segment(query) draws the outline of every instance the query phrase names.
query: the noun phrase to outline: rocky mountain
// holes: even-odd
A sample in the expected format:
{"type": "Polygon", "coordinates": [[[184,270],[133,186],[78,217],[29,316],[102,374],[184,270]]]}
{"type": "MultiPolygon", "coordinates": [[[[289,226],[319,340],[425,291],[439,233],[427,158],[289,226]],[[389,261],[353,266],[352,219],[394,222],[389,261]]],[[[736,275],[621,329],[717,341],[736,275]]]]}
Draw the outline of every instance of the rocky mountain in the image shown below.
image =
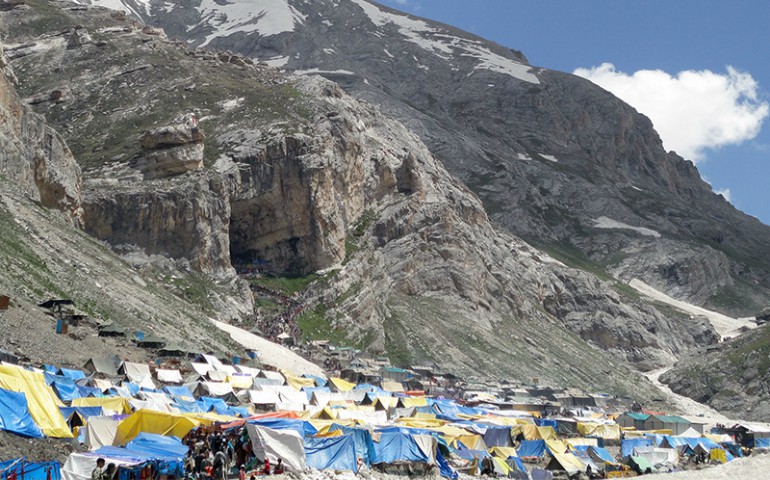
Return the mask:
{"type": "Polygon", "coordinates": [[[649,120],[601,88],[575,76],[529,65],[523,54],[448,26],[403,14],[366,0],[300,0],[215,2],[210,0],[167,2],[156,0],[79,0],[127,10],[147,22],[163,27],[169,36],[187,41],[193,46],[229,51],[299,74],[320,74],[340,84],[347,93],[375,104],[415,132],[447,169],[478,195],[491,219],[498,225],[577,267],[586,263],[626,282],[637,278],[680,299],[736,315],[752,315],[765,306],[770,282],[770,229],[735,209],[703,181],[692,163],[664,149],[649,120]]]}
{"type": "Polygon", "coordinates": [[[649,121],[594,85],[569,75],[528,66],[523,55],[443,25],[408,17],[361,0],[143,3],[110,3],[130,14],[65,2],[17,1],[0,16],[0,33],[19,93],[3,96],[4,112],[21,112],[37,126],[24,136],[13,122],[0,124],[8,144],[50,146],[43,156],[19,147],[0,161],[0,168],[17,204],[31,205],[29,199],[65,212],[8,209],[7,225],[31,222],[17,234],[29,248],[41,239],[29,234],[54,222],[36,256],[62,255],[64,262],[44,261],[39,277],[15,276],[0,286],[29,303],[45,294],[67,295],[109,306],[109,317],[129,325],[153,325],[174,338],[194,324],[197,343],[211,335],[217,348],[228,349],[228,341],[209,332],[206,316],[250,326],[254,304],[235,267],[253,267],[300,286],[298,325],[306,339],[321,337],[388,355],[395,364],[433,362],[465,374],[590,387],[650,399],[656,394],[631,367],[644,370],[669,364],[698,346],[715,344],[719,338],[707,321],[646,300],[623,282],[637,277],[680,298],[733,311],[748,310],[766,301],[768,227],[738,212],[701,181],[693,164],[664,151],[649,121]],[[96,291],[72,270],[92,257],[108,264],[87,266],[84,274],[104,273],[96,291]],[[62,134],[58,137],[32,108],[62,134]],[[79,238],[73,246],[53,242],[79,238]],[[132,14],[165,30],[135,21],[132,14]],[[42,283],[53,274],[56,285],[42,283]]]}

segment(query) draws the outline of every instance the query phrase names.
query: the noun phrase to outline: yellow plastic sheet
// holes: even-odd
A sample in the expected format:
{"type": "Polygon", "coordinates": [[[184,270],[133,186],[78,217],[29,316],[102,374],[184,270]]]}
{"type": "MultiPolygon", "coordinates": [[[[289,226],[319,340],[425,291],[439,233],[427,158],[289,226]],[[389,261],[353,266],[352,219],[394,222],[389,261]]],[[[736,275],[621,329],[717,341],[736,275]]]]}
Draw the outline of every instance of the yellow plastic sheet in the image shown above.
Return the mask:
{"type": "Polygon", "coordinates": [[[104,409],[123,414],[129,413],[131,409],[127,399],[122,397],[85,397],[81,398],[73,399],[72,406],[85,407],[93,407],[100,406],[104,409]]]}
{"type": "Polygon", "coordinates": [[[73,438],[73,435],[58,407],[63,405],[50,386],[46,385],[44,375],[15,366],[0,365],[0,388],[25,394],[31,417],[40,428],[45,436],[57,438],[73,438]]]}
{"type": "Polygon", "coordinates": [[[188,416],[148,410],[139,410],[129,416],[118,424],[115,440],[115,445],[123,445],[135,437],[141,432],[152,433],[168,436],[175,436],[181,439],[191,430],[201,424],[200,420],[188,416]]]}
{"type": "Polygon", "coordinates": [[[329,379],[331,383],[335,386],[338,391],[343,392],[347,392],[352,390],[356,385],[356,384],[346,381],[340,378],[333,377],[329,379]]]}

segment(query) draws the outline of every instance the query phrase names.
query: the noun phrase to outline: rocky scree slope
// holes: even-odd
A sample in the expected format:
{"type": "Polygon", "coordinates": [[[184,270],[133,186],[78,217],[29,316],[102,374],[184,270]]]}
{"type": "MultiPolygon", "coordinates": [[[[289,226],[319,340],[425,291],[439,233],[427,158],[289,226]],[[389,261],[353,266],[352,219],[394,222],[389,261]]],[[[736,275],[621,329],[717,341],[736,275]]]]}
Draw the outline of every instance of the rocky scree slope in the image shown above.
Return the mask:
{"type": "MultiPolygon", "coordinates": [[[[770,228],[735,209],[703,181],[692,163],[664,149],[649,120],[604,90],[579,77],[529,65],[524,55],[454,28],[397,12],[367,0],[279,0],[247,8],[246,2],[176,2],[171,6],[159,0],[120,0],[126,10],[192,44],[237,52],[253,59],[299,73],[323,75],[339,83],[349,93],[372,102],[416,132],[438,159],[481,198],[492,220],[518,236],[536,244],[574,266],[589,267],[628,282],[635,277],[677,298],[735,315],[751,315],[766,306],[770,284],[770,228]]],[[[78,0],[82,3],[108,4],[99,0],[78,0]]]]}
{"type": "MultiPolygon", "coordinates": [[[[693,345],[716,342],[715,332],[705,321],[666,316],[588,273],[569,268],[491,225],[479,199],[446,173],[423,143],[397,122],[344,94],[336,85],[316,77],[288,77],[271,68],[255,66],[242,57],[196,49],[169,40],[160,32],[103,9],[56,8],[56,4],[30,0],[26,6],[3,15],[0,26],[12,53],[22,95],[62,131],[83,169],[82,209],[84,229],[109,244],[135,265],[190,268],[206,277],[232,279],[232,263],[260,261],[277,273],[300,275],[326,270],[307,292],[305,327],[359,346],[388,353],[399,364],[433,360],[463,372],[528,379],[534,376],[563,384],[601,388],[647,398],[654,394],[629,370],[628,361],[643,369],[665,364],[693,345]],[[192,170],[159,169],[147,176],[147,149],[139,139],[148,129],[160,136],[189,112],[195,112],[205,136],[170,148],[203,141],[203,156],[192,170]],[[54,88],[68,93],[51,100],[54,88]]],[[[180,162],[188,166],[191,157],[185,149],[180,162]]]]}

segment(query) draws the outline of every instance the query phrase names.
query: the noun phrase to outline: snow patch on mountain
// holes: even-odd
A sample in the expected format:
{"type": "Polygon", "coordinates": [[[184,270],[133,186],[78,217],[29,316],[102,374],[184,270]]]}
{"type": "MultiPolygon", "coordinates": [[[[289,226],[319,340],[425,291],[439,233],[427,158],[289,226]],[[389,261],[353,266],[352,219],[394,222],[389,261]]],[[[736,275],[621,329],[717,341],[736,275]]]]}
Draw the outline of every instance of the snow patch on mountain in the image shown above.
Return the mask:
{"type": "Polygon", "coordinates": [[[214,29],[206,38],[202,44],[204,46],[216,38],[239,32],[249,34],[255,32],[263,36],[271,36],[286,32],[294,31],[296,25],[304,23],[306,17],[289,4],[287,0],[233,0],[227,1],[203,0],[198,8],[201,18],[200,24],[209,26],[214,29]]]}
{"type": "Polygon", "coordinates": [[[638,227],[630,225],[602,216],[594,220],[594,228],[607,229],[623,229],[636,231],[636,232],[646,236],[651,236],[656,238],[660,238],[661,234],[654,230],[642,227],[638,227]]]}
{"type": "Polygon", "coordinates": [[[509,75],[520,80],[532,83],[539,84],[539,80],[535,74],[531,73],[531,67],[494,53],[479,42],[448,35],[440,30],[429,26],[426,22],[403,15],[398,15],[383,11],[375,5],[369,3],[365,0],[351,0],[360,7],[375,25],[380,27],[390,24],[396,25],[403,36],[410,42],[446,60],[451,60],[457,55],[476,58],[480,61],[473,70],[487,70],[509,75]]]}

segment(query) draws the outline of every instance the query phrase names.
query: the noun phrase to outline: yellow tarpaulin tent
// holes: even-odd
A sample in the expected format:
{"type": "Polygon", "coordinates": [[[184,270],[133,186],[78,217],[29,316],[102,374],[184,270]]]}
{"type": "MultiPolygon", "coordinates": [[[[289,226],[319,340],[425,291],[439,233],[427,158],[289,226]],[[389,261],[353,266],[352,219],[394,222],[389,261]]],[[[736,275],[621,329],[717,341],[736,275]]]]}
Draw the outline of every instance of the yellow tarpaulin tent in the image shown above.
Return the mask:
{"type": "Polygon", "coordinates": [[[329,379],[329,380],[339,392],[347,392],[352,390],[356,385],[356,384],[346,381],[340,378],[333,377],[329,379]]]}
{"type": "Polygon", "coordinates": [[[566,438],[566,442],[570,447],[581,446],[598,446],[598,438],[566,438]]]}
{"type": "Polygon", "coordinates": [[[73,438],[73,435],[58,407],[63,405],[50,386],[46,385],[45,378],[43,374],[26,370],[20,367],[7,365],[0,365],[0,388],[19,393],[24,393],[27,401],[31,417],[40,428],[45,436],[57,438],[73,438]]]}
{"type": "Polygon", "coordinates": [[[551,453],[553,459],[547,468],[553,470],[551,467],[554,461],[558,462],[565,471],[567,471],[568,475],[573,475],[576,473],[585,471],[585,465],[576,457],[571,453],[562,454],[554,452],[551,453]]]}
{"type": "Polygon", "coordinates": [[[569,449],[568,444],[560,440],[554,439],[549,439],[545,441],[545,443],[552,453],[566,453],[569,449]]]}
{"type": "Polygon", "coordinates": [[[710,460],[723,464],[727,462],[725,450],[720,448],[710,449],[710,460]]]}
{"type": "Polygon", "coordinates": [[[250,389],[253,383],[253,378],[249,376],[245,375],[228,375],[226,378],[227,383],[229,383],[234,389],[245,390],[250,389]]]}
{"type": "Polygon", "coordinates": [[[131,412],[131,407],[126,398],[120,397],[83,397],[79,398],[73,399],[72,406],[83,407],[93,407],[100,406],[105,410],[109,410],[117,413],[118,414],[125,414],[131,412]]]}
{"type": "Polygon", "coordinates": [[[538,426],[534,424],[530,424],[526,425],[522,425],[521,430],[524,435],[526,440],[539,440],[558,439],[557,435],[552,426],[544,427],[538,426]]]}
{"type": "Polygon", "coordinates": [[[115,440],[115,444],[121,446],[135,437],[141,432],[152,433],[169,436],[175,436],[181,439],[192,429],[200,425],[202,421],[188,416],[148,410],[139,410],[126,418],[118,424],[115,440]]]}
{"type": "Polygon", "coordinates": [[[578,432],[582,435],[602,438],[612,440],[620,440],[621,437],[620,432],[620,427],[617,425],[603,424],[584,422],[578,422],[577,425],[578,432]]]}
{"type": "Polygon", "coordinates": [[[401,398],[401,401],[404,406],[408,408],[411,407],[420,407],[427,406],[427,399],[424,397],[408,397],[404,398],[401,398]]]}
{"type": "Polygon", "coordinates": [[[313,378],[309,378],[299,377],[292,375],[287,372],[282,372],[286,380],[287,384],[291,386],[297,390],[301,390],[302,388],[306,387],[310,388],[315,387],[315,381],[313,378]]]}

